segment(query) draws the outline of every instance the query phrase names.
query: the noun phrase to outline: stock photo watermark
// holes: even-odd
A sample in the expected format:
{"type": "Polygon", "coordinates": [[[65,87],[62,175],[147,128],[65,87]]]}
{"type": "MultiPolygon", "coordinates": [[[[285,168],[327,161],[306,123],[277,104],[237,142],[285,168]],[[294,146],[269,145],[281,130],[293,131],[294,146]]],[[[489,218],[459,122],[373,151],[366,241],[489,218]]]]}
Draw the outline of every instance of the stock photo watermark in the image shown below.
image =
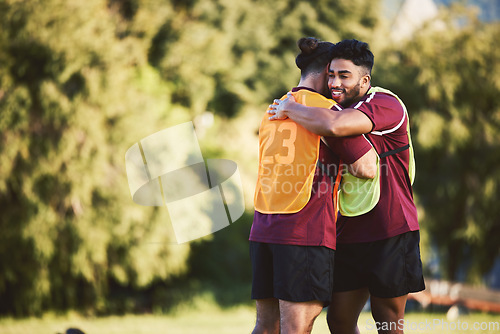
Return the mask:
{"type": "Polygon", "coordinates": [[[186,122],[163,130],[142,139],[127,150],[125,157],[127,177],[132,198],[135,203],[144,206],[162,206],[167,208],[177,243],[185,243],[206,236],[224,228],[241,217],[245,209],[244,204],[242,183],[237,164],[233,161],[224,159],[204,159],[199,145],[197,136],[192,122],[186,122]]]}
{"type": "Polygon", "coordinates": [[[365,324],[365,329],[371,331],[378,331],[401,330],[411,332],[430,332],[435,331],[439,332],[444,331],[469,331],[473,332],[484,331],[500,331],[500,321],[484,322],[474,322],[470,323],[466,321],[457,320],[455,321],[447,321],[443,319],[439,319],[427,319],[420,321],[409,321],[405,319],[401,319],[396,322],[375,322],[372,320],[368,319],[365,324]]]}
{"type": "MultiPolygon", "coordinates": [[[[294,176],[307,175],[316,170],[316,176],[327,176],[317,182],[317,186],[311,189],[312,195],[323,195],[331,191],[336,181],[336,177],[339,172],[344,176],[355,172],[350,165],[344,164],[322,164],[321,167],[316,169],[316,164],[307,165],[305,164],[281,164],[267,165],[263,164],[261,167],[262,173],[260,177],[260,183],[263,193],[274,194],[286,194],[299,193],[305,189],[306,182],[301,178],[296,179],[294,176]],[[279,176],[286,176],[286,182],[279,176]]],[[[366,193],[366,188],[362,187],[371,180],[361,178],[351,177],[347,179],[342,176],[341,183],[341,190],[350,194],[362,194],[366,193]]],[[[388,169],[387,165],[381,164],[379,168],[379,175],[388,169]]]]}

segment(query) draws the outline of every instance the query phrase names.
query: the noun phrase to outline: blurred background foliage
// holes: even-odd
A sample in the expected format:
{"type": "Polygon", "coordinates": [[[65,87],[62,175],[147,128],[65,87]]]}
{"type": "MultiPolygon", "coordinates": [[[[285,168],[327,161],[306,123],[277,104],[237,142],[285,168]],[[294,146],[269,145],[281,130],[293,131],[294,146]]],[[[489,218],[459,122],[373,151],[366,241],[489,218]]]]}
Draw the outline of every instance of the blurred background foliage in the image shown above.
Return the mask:
{"type": "Polygon", "coordinates": [[[460,6],[442,8],[434,23],[423,26],[408,40],[392,40],[380,1],[364,0],[311,1],[215,0],[164,1],[154,0],[0,0],[0,313],[21,316],[73,309],[92,314],[156,311],[164,313],[195,294],[210,291],[222,306],[249,301],[250,268],[247,241],[252,219],[252,203],[257,163],[257,131],[262,113],[273,98],[280,96],[297,83],[300,76],[295,66],[296,40],[307,35],[334,42],[348,37],[369,42],[376,57],[373,84],[383,86],[400,95],[410,111],[417,162],[416,197],[420,214],[424,263],[438,257],[440,265],[432,274],[457,280],[466,266],[464,279],[481,284],[499,255],[500,207],[497,203],[500,191],[500,145],[499,68],[498,23],[478,21],[477,14],[460,6]],[[157,131],[190,120],[194,121],[205,158],[227,158],[237,162],[242,174],[247,212],[234,224],[206,238],[187,244],[173,245],[167,210],[137,206],[131,199],[125,172],[124,154],[137,141],[157,131]]]}

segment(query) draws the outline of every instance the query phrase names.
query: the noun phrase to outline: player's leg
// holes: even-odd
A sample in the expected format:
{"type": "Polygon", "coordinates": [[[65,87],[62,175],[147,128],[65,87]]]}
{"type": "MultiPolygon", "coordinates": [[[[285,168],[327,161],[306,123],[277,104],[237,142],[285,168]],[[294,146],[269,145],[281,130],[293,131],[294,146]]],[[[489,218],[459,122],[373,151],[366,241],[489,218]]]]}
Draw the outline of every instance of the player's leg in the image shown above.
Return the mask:
{"type": "Polygon", "coordinates": [[[371,304],[372,315],[375,321],[380,327],[379,333],[388,334],[396,334],[403,333],[404,325],[404,315],[407,297],[407,295],[391,298],[383,298],[372,296],[370,300],[371,304]]]}
{"type": "Polygon", "coordinates": [[[281,333],[306,333],[310,332],[315,319],[321,312],[324,306],[328,305],[332,292],[333,282],[334,250],[325,247],[307,246],[280,245],[275,248],[275,255],[281,254],[282,261],[275,261],[275,295],[280,301],[280,310],[281,320],[280,325],[281,333]]]}
{"type": "MultiPolygon", "coordinates": [[[[324,306],[328,304],[332,292],[333,280],[334,250],[325,247],[270,244],[250,242],[253,275],[252,280],[252,299],[257,300],[257,321],[255,333],[260,333],[261,328],[276,328],[276,309],[280,309],[280,304],[268,299],[272,298],[283,301],[284,310],[281,314],[281,326],[290,327],[311,325],[324,306]],[[262,312],[271,312],[271,316],[265,320],[262,312]],[[309,306],[304,309],[295,306],[309,306]]],[[[282,333],[288,329],[281,328],[282,333]]]]}
{"type": "Polygon", "coordinates": [[[369,296],[369,291],[367,287],[365,270],[366,268],[366,254],[370,251],[365,244],[337,244],[337,249],[335,255],[334,280],[333,293],[327,315],[327,321],[331,333],[339,334],[348,333],[359,333],[357,325],[359,315],[367,301],[369,296]]]}
{"type": "Polygon", "coordinates": [[[280,334],[280,312],[279,303],[278,299],[274,298],[269,298],[265,299],[256,299],[256,308],[257,312],[256,317],[256,324],[252,334],[280,334]]]}
{"type": "Polygon", "coordinates": [[[419,243],[419,231],[414,231],[401,234],[391,238],[374,242],[372,246],[372,256],[370,262],[372,266],[369,271],[369,283],[370,298],[373,318],[379,326],[379,333],[403,333],[404,325],[404,313],[408,293],[420,291],[425,288],[422,272],[422,266],[420,258],[419,243]]]}
{"type": "Polygon", "coordinates": [[[323,302],[319,301],[299,302],[292,302],[280,300],[279,303],[281,319],[280,326],[281,330],[281,334],[302,333],[311,333],[315,319],[321,312],[323,308],[323,302]]]}
{"type": "Polygon", "coordinates": [[[333,292],[332,299],[328,309],[327,318],[328,326],[331,333],[338,334],[352,334],[359,333],[357,325],[359,316],[369,297],[369,292],[367,288],[363,288],[355,290],[340,292],[333,292]]]}
{"type": "Polygon", "coordinates": [[[252,333],[258,334],[271,333],[279,334],[279,323],[280,319],[278,299],[274,297],[274,291],[273,286],[274,282],[272,245],[264,243],[254,242],[250,241],[250,256],[252,263],[252,292],[251,290],[252,299],[256,300],[256,322],[255,327],[252,333]]]}

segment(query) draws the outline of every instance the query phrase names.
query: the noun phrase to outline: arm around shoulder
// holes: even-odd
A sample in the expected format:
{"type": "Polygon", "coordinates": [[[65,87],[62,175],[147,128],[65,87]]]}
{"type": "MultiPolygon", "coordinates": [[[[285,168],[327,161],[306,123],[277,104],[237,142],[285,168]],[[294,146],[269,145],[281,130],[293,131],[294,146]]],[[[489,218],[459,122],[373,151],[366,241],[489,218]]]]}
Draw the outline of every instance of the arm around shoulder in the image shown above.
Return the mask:
{"type": "Polygon", "coordinates": [[[332,110],[332,112],[328,123],[328,127],[330,132],[330,136],[341,137],[351,136],[363,134],[371,132],[373,127],[373,124],[366,114],[356,109],[349,108],[341,111],[332,110]]]}
{"type": "Polygon", "coordinates": [[[363,134],[371,132],[373,124],[366,114],[356,109],[349,108],[341,111],[317,107],[311,107],[300,104],[289,98],[282,101],[277,101],[275,105],[271,105],[268,113],[274,116],[269,117],[271,120],[289,118],[301,125],[309,131],[321,136],[336,137],[343,137],[363,134]]]}

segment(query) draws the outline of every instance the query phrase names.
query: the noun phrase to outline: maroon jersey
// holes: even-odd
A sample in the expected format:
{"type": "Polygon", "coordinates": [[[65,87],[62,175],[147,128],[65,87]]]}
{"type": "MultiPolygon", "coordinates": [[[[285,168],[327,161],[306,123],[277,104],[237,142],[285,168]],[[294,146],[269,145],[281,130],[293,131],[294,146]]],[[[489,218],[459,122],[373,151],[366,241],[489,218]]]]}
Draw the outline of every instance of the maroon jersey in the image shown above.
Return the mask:
{"type": "MultiPolygon", "coordinates": [[[[414,203],[411,182],[408,174],[409,162],[409,150],[403,151],[380,159],[380,200],[372,210],[365,214],[353,217],[339,216],[337,224],[337,242],[342,243],[350,243],[367,242],[385,239],[407,232],[419,229],[416,207],[414,203]]],[[[389,94],[378,92],[368,94],[359,102],[351,106],[367,115],[373,124],[372,132],[364,136],[373,144],[376,151],[380,154],[406,146],[408,142],[407,126],[408,118],[403,107],[395,97],[389,94]]]]}
{"type": "Polygon", "coordinates": [[[265,214],[255,211],[253,224],[251,230],[249,239],[253,241],[269,243],[312,246],[324,246],[335,249],[336,245],[336,230],[334,206],[332,193],[334,185],[333,181],[337,175],[340,159],[343,163],[350,164],[357,160],[371,149],[370,143],[362,136],[341,138],[325,138],[330,148],[321,141],[319,155],[319,160],[322,166],[316,168],[312,187],[310,200],[301,211],[291,214],[265,214]],[[323,171],[325,168],[328,172],[323,171]]]}

